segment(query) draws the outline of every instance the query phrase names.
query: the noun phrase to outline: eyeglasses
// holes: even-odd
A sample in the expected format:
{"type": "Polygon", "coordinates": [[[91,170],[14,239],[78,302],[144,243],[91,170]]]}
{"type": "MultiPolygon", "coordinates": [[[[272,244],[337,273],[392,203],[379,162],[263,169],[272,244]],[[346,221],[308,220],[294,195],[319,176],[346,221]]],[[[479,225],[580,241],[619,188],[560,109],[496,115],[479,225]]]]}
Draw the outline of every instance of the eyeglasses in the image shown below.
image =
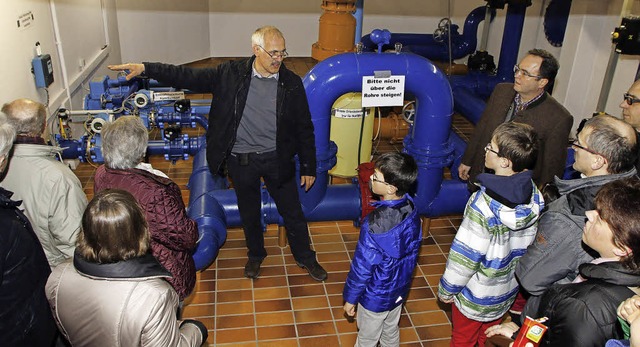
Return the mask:
{"type": "Polygon", "coordinates": [[[286,49],[281,51],[274,50],[272,51],[268,51],[264,48],[262,46],[258,45],[261,49],[269,55],[272,59],[283,58],[283,59],[287,57],[288,55],[288,51],[287,53],[286,49]]]}
{"type": "Polygon", "coordinates": [[[514,75],[518,75],[516,74],[520,73],[525,76],[539,80],[543,78],[543,76],[532,75],[532,74],[525,70],[520,68],[518,65],[514,65],[513,69],[514,75]]]}
{"type": "Polygon", "coordinates": [[[484,148],[485,152],[489,151],[494,153],[499,156],[500,156],[498,151],[493,150],[491,144],[492,143],[488,143],[484,148]]]}
{"type": "Polygon", "coordinates": [[[391,184],[384,181],[378,179],[375,174],[372,174],[371,179],[374,183],[375,182],[381,183],[386,185],[390,185],[391,184]]]}
{"type": "Polygon", "coordinates": [[[579,144],[579,139],[576,139],[572,144],[572,146],[583,150],[587,152],[592,154],[597,155],[604,157],[602,154],[590,149],[579,144]]]}
{"type": "Polygon", "coordinates": [[[639,103],[640,101],[640,99],[628,93],[624,93],[623,97],[626,103],[630,106],[634,104],[635,103],[639,103]]]}

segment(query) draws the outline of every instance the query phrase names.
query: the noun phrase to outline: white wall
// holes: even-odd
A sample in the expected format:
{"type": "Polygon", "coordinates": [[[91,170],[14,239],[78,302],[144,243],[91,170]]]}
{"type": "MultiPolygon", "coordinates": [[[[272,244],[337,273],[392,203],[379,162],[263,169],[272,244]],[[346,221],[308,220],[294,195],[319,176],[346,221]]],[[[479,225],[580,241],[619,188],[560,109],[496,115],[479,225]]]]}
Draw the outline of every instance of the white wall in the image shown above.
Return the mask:
{"type": "MultiPolygon", "coordinates": [[[[212,56],[245,56],[250,54],[249,37],[254,28],[267,24],[277,25],[286,35],[288,51],[294,56],[311,56],[311,45],[318,39],[318,21],[322,12],[320,0],[185,0],[178,2],[170,0],[5,0],[0,15],[0,45],[10,48],[0,58],[0,104],[22,96],[46,102],[44,90],[35,88],[30,63],[35,54],[34,43],[39,40],[43,51],[53,56],[55,83],[49,88],[51,112],[61,105],[76,109],[80,108],[88,81],[95,75],[99,76],[109,73],[105,65],[127,61],[162,61],[172,63],[184,63],[212,56]],[[32,26],[26,29],[17,28],[15,23],[19,15],[31,11],[34,15],[32,26]],[[87,6],[97,4],[104,8],[104,19],[98,18],[95,11],[87,6]],[[57,19],[60,36],[56,42],[53,19],[57,19]],[[109,44],[104,52],[95,49],[108,40],[109,44]],[[97,32],[96,21],[107,29],[97,32]],[[80,68],[80,61],[85,61],[86,67],[80,68]]],[[[595,110],[611,48],[610,33],[620,22],[619,16],[624,0],[574,0],[563,47],[557,48],[547,44],[542,27],[543,15],[549,0],[538,0],[528,8],[519,54],[520,58],[531,47],[541,47],[549,50],[559,58],[561,66],[554,94],[576,117],[576,125],[595,110]]],[[[453,22],[461,26],[472,8],[486,4],[480,0],[404,0],[400,1],[365,0],[364,9],[363,35],[375,28],[386,28],[394,32],[432,33],[440,19],[451,15],[453,22]]],[[[621,56],[605,110],[614,115],[620,115],[618,107],[622,94],[634,79],[638,66],[638,56],[621,56]]],[[[491,26],[487,49],[498,61],[506,11],[500,10],[491,26]]],[[[634,4],[634,13],[638,13],[640,0],[625,0],[634,4]]],[[[481,39],[482,23],[477,34],[481,39]]]]}
{"type": "Polygon", "coordinates": [[[19,98],[30,98],[47,104],[51,113],[61,106],[73,109],[82,109],[83,86],[95,73],[105,74],[104,64],[120,61],[120,46],[118,40],[114,0],[5,0],[0,15],[0,43],[5,49],[4,54],[0,55],[0,75],[2,79],[0,86],[0,104],[19,98]],[[48,89],[49,99],[45,90],[36,88],[31,68],[31,59],[36,56],[35,49],[35,42],[40,42],[43,53],[51,55],[54,69],[54,82],[48,89]],[[33,13],[34,19],[31,25],[25,28],[18,28],[16,22],[19,16],[29,12],[33,13]],[[57,20],[58,37],[54,25],[57,20]],[[105,45],[108,37],[110,45],[105,45]],[[80,61],[84,62],[84,67],[80,66],[80,61]]]}
{"type": "MultiPolygon", "coordinates": [[[[558,78],[562,82],[556,89],[554,95],[574,116],[574,131],[582,119],[589,118],[596,109],[612,47],[611,38],[611,33],[620,23],[620,16],[623,0],[615,0],[607,2],[596,0],[580,0],[573,3],[563,48],[559,59],[561,67],[558,78]]],[[[622,100],[622,95],[634,81],[638,66],[638,56],[619,56],[618,62],[604,112],[620,117],[621,112],[618,106],[622,100]]]]}
{"type": "Polygon", "coordinates": [[[181,64],[209,57],[210,49],[208,7],[207,1],[201,0],[116,0],[122,58],[124,62],[160,61],[168,63],[181,64]]]}

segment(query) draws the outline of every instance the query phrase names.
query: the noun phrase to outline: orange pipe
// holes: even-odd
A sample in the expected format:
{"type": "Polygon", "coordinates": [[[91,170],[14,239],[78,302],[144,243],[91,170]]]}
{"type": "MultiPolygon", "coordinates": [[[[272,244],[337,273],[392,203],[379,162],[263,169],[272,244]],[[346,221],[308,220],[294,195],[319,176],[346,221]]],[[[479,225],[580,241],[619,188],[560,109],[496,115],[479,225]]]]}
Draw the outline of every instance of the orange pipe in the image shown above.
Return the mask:
{"type": "Polygon", "coordinates": [[[356,10],[355,6],[356,0],[334,0],[332,1],[326,0],[322,2],[321,7],[324,11],[319,20],[319,40],[312,45],[312,57],[319,61],[323,60],[337,54],[354,51],[355,47],[354,43],[356,26],[356,20],[352,14],[356,10]]]}
{"type": "Polygon", "coordinates": [[[403,118],[398,115],[394,113],[390,113],[388,117],[384,118],[378,118],[374,119],[374,135],[377,131],[379,125],[380,129],[378,136],[380,140],[388,140],[392,143],[398,143],[403,141],[404,137],[408,134],[409,128],[409,124],[403,118]]]}

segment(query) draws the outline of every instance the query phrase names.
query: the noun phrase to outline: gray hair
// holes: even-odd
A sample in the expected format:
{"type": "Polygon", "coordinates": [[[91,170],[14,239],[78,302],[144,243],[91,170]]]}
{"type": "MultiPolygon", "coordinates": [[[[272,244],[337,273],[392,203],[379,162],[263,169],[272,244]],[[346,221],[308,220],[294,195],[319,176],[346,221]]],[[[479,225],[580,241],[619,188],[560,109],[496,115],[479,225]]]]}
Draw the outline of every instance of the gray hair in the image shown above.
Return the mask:
{"type": "Polygon", "coordinates": [[[140,118],[135,116],[121,116],[116,121],[106,124],[101,132],[102,138],[102,148],[105,164],[108,168],[115,169],[128,169],[133,168],[141,162],[146,152],[149,137],[147,128],[144,126],[140,118]]]}
{"type": "Polygon", "coordinates": [[[21,135],[36,136],[41,136],[44,130],[47,113],[46,107],[42,104],[29,99],[18,99],[3,105],[2,110],[7,116],[8,120],[14,127],[17,133],[21,135]]]}
{"type": "Polygon", "coordinates": [[[588,120],[584,125],[584,129],[588,128],[592,130],[586,141],[588,148],[602,155],[608,161],[608,172],[612,174],[623,173],[632,169],[635,165],[638,150],[635,130],[628,124],[610,115],[598,115],[588,120]]]}
{"type": "Polygon", "coordinates": [[[14,127],[8,120],[6,115],[2,112],[0,112],[0,157],[6,157],[11,149],[16,136],[16,132],[14,127]]]}
{"type": "Polygon", "coordinates": [[[252,45],[256,45],[264,47],[265,35],[274,35],[277,37],[285,39],[282,33],[278,28],[272,26],[264,26],[259,28],[252,34],[251,39],[252,45]]]}

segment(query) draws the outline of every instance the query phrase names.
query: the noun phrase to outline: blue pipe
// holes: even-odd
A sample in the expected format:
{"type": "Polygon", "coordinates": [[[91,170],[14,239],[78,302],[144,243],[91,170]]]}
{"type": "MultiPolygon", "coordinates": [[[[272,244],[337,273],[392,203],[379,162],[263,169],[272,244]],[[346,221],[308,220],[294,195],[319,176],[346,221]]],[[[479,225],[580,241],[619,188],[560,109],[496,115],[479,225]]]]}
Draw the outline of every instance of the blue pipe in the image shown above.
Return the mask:
{"type": "MultiPolygon", "coordinates": [[[[449,54],[448,41],[446,37],[440,42],[436,41],[432,34],[395,33],[391,35],[390,43],[382,49],[392,49],[397,42],[402,43],[404,49],[432,60],[449,61],[449,54]]],[[[451,32],[450,32],[452,44],[451,51],[453,59],[459,59],[475,51],[477,44],[477,34],[479,23],[485,19],[486,6],[480,6],[470,12],[465,21],[463,34],[461,36],[457,31],[458,25],[451,25],[451,32]]],[[[372,40],[369,34],[361,38],[366,51],[375,51],[378,47],[372,40]]],[[[495,10],[492,10],[492,19],[495,15],[495,10]]]]}
{"type": "MultiPolygon", "coordinates": [[[[419,165],[417,192],[415,202],[421,214],[431,217],[444,214],[461,213],[469,196],[465,183],[458,180],[443,180],[444,167],[450,167],[463,151],[464,144],[451,133],[452,99],[451,89],[446,78],[430,61],[415,54],[344,53],[326,59],[314,67],[303,79],[315,130],[316,155],[318,159],[316,184],[306,193],[299,189],[303,211],[308,221],[335,220],[358,220],[361,209],[360,191],[357,184],[328,185],[327,172],[335,162],[336,145],[329,140],[330,110],[333,103],[341,94],[353,91],[361,91],[363,76],[373,76],[375,71],[390,71],[392,75],[405,75],[405,90],[416,96],[416,116],[409,134],[405,139],[405,150],[416,159],[419,165]]],[[[201,241],[193,256],[200,271],[213,261],[226,236],[226,227],[241,225],[235,194],[210,173],[207,166],[204,146],[194,157],[194,169],[189,181],[190,195],[189,216],[198,221],[201,241]]],[[[275,205],[264,186],[262,192],[262,224],[283,223],[275,205]]]]}
{"type": "Polygon", "coordinates": [[[356,10],[354,14],[353,14],[356,20],[355,42],[356,46],[360,41],[361,36],[362,37],[363,15],[363,10],[364,0],[357,0],[356,3],[356,10]]]}
{"type": "Polygon", "coordinates": [[[509,4],[508,6],[498,66],[498,70],[496,75],[490,75],[483,73],[473,72],[463,76],[452,76],[451,82],[454,99],[455,110],[459,112],[473,123],[476,124],[480,117],[486,105],[485,101],[499,82],[514,82],[513,67],[517,62],[517,58],[523,29],[526,10],[526,5],[519,5],[509,4]]]}
{"type": "MultiPolygon", "coordinates": [[[[417,97],[415,120],[409,134],[405,139],[405,150],[415,158],[419,166],[417,192],[415,200],[421,214],[429,216],[437,216],[446,210],[431,204],[439,193],[442,181],[443,169],[453,163],[454,149],[448,139],[451,131],[452,101],[451,89],[445,75],[428,60],[415,54],[344,53],[326,59],[315,66],[302,80],[306,90],[315,131],[316,149],[319,157],[329,150],[330,109],[333,102],[344,93],[362,90],[362,76],[373,76],[376,71],[390,71],[391,75],[405,75],[405,92],[410,92],[417,97]]],[[[459,213],[463,210],[468,194],[461,196],[451,196],[444,199],[461,200],[459,213]]],[[[315,186],[306,194],[321,194],[326,187],[315,186]]],[[[465,184],[461,182],[455,182],[452,186],[465,184]]]]}
{"type": "Polygon", "coordinates": [[[184,126],[190,125],[194,129],[196,124],[200,125],[206,131],[208,128],[208,119],[204,115],[209,113],[210,105],[203,106],[192,106],[191,109],[190,114],[184,114],[175,112],[173,106],[163,106],[158,109],[158,114],[156,117],[156,125],[160,128],[164,128],[164,123],[177,124],[184,126]]]}

